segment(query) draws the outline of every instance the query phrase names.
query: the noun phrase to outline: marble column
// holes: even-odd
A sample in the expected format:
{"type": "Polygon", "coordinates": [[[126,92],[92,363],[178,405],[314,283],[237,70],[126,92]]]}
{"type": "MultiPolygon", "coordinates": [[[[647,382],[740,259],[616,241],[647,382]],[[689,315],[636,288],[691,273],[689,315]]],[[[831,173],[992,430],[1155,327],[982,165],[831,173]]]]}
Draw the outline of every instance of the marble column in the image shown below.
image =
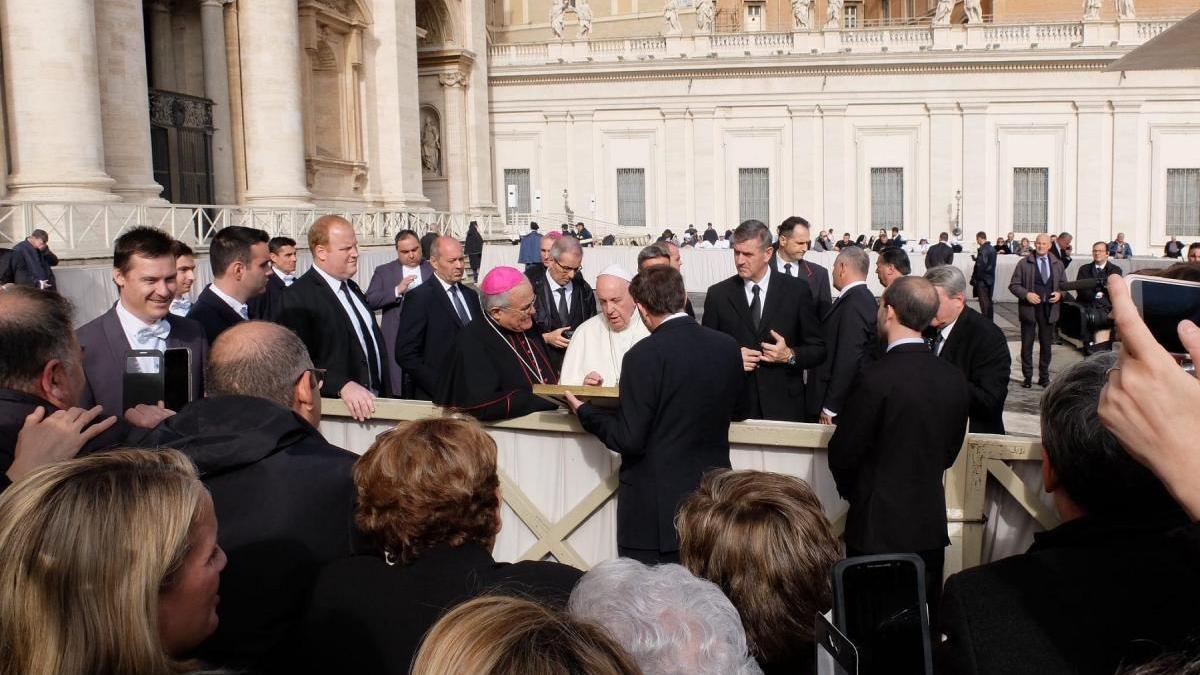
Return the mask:
{"type": "Polygon", "coordinates": [[[250,205],[310,206],[311,195],[306,184],[300,40],[298,10],[294,0],[256,0],[240,4],[239,17],[243,121],[247,187],[242,200],[250,205]]]}
{"type": "Polygon", "coordinates": [[[166,203],[159,196],[163,188],[154,181],[150,129],[147,72],[141,0],[102,0],[95,5],[95,19],[98,38],[101,108],[106,172],[115,182],[111,190],[129,203],[166,203]]]}
{"type": "Polygon", "coordinates": [[[5,64],[6,107],[10,145],[9,199],[19,201],[113,201],[119,198],[110,192],[114,181],[105,172],[96,28],[93,0],[40,0],[36,2],[0,2],[0,36],[5,64]]]}
{"type": "Polygon", "coordinates": [[[997,224],[994,205],[989,205],[988,190],[989,143],[988,128],[988,104],[976,102],[959,102],[962,113],[962,204],[961,221],[989,233],[1009,229],[1009,225],[997,224]]]}
{"type": "Polygon", "coordinates": [[[468,199],[470,179],[467,163],[466,132],[466,112],[467,94],[466,89],[470,79],[468,74],[456,69],[439,73],[439,82],[444,90],[445,101],[444,148],[444,172],[448,179],[449,204],[448,209],[452,212],[464,212],[468,210],[468,199]]]}
{"type": "MultiPolygon", "coordinates": [[[[930,206],[928,222],[919,222],[909,228],[908,234],[910,238],[928,237],[932,239],[942,231],[951,231],[956,213],[955,195],[961,184],[961,122],[958,105],[954,102],[929,102],[927,106],[929,130],[928,155],[930,177],[928,197],[930,206]]],[[[973,241],[975,233],[982,229],[983,222],[974,216],[970,219],[960,218],[961,238],[965,241],[973,241]]],[[[994,238],[994,233],[989,233],[989,239],[994,238]]]]}
{"type": "Polygon", "coordinates": [[[370,145],[370,182],[372,196],[388,209],[428,209],[430,202],[424,195],[420,142],[420,102],[416,93],[418,88],[415,2],[375,2],[371,34],[374,39],[371,47],[365,49],[369,75],[366,79],[369,104],[375,108],[374,138],[370,145]]]}
{"type": "Polygon", "coordinates": [[[847,145],[845,128],[847,105],[820,104],[823,148],[822,189],[823,221],[827,227],[833,227],[840,231],[857,231],[859,225],[852,221],[846,198],[846,186],[850,183],[846,170],[848,161],[852,162],[854,157],[847,157],[847,145]]]}
{"type": "Polygon", "coordinates": [[[1075,223],[1074,234],[1076,238],[1075,249],[1081,253],[1090,249],[1091,243],[1098,240],[1109,240],[1112,229],[1111,218],[1112,182],[1110,172],[1113,165],[1110,161],[1112,136],[1110,129],[1110,113],[1108,101],[1077,101],[1077,134],[1076,145],[1077,153],[1075,223]]]}
{"type": "Polygon", "coordinates": [[[200,7],[204,65],[205,96],[213,101],[213,120],[212,149],[214,197],[215,204],[233,204],[235,199],[235,188],[229,79],[226,51],[224,8],[231,0],[201,0],[200,7]]]}
{"type": "Polygon", "coordinates": [[[1113,237],[1116,232],[1135,230],[1139,221],[1139,213],[1148,213],[1148,208],[1141,198],[1148,192],[1139,171],[1140,163],[1139,150],[1143,143],[1139,126],[1142,103],[1137,101],[1113,101],[1112,142],[1111,164],[1113,168],[1111,190],[1112,198],[1110,228],[1113,237]]]}
{"type": "Polygon", "coordinates": [[[150,13],[150,42],[151,74],[154,88],[169,91],[176,91],[176,76],[174,52],[174,46],[170,0],[156,0],[149,3],[150,13]]]}

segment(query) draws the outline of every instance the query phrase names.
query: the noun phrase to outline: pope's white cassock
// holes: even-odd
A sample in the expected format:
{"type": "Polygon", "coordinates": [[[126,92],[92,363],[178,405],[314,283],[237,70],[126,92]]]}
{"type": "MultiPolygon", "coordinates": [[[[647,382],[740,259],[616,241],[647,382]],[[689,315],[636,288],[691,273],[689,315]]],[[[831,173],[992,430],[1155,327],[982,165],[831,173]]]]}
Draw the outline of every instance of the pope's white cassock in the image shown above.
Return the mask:
{"type": "Polygon", "coordinates": [[[597,278],[597,298],[605,296],[601,286],[606,285],[604,277],[615,277],[623,281],[624,302],[619,304],[626,306],[620,313],[625,316],[625,328],[619,332],[614,330],[603,307],[601,312],[586,321],[574,332],[565,356],[559,383],[566,385],[582,385],[586,376],[594,371],[603,377],[603,386],[614,387],[618,385],[624,355],[636,342],[650,335],[628,294],[628,285],[632,277],[618,266],[614,265],[604,270],[597,278]]]}

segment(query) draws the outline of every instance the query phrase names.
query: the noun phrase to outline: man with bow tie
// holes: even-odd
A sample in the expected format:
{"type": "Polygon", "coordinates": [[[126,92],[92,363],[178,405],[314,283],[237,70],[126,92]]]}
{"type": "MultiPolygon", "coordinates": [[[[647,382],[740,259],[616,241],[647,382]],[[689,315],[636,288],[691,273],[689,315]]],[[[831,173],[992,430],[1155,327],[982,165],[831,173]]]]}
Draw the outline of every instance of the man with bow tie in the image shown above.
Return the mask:
{"type": "Polygon", "coordinates": [[[177,288],[177,269],[173,239],[163,231],[149,227],[136,227],[117,238],[114,245],[113,279],[118,289],[118,301],[107,312],[78,329],[77,336],[84,353],[84,371],[87,383],[80,398],[80,406],[86,408],[99,404],[107,415],[123,416],[123,378],[128,350],[160,350],[186,348],[190,350],[191,400],[200,399],[203,389],[203,367],[208,350],[202,327],[197,322],[169,313],[177,288]]]}

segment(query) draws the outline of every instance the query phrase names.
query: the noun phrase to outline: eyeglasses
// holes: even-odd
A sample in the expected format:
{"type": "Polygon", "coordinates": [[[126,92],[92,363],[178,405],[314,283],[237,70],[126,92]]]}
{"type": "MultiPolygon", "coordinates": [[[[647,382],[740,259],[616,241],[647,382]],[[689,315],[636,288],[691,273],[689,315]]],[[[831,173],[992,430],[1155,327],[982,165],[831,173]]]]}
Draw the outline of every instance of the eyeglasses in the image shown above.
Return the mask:
{"type": "Polygon", "coordinates": [[[531,301],[530,303],[520,308],[516,308],[504,306],[497,308],[503,311],[509,311],[517,313],[531,313],[534,309],[535,303],[531,301]]]}
{"type": "Polygon", "coordinates": [[[574,273],[578,273],[582,269],[582,265],[574,267],[564,265],[556,260],[552,259],[555,264],[556,265],[565,271],[574,273]]]}
{"type": "Polygon", "coordinates": [[[327,371],[326,369],[318,368],[308,368],[299,376],[302,377],[308,373],[311,377],[312,389],[318,389],[322,388],[325,382],[327,371]]]}

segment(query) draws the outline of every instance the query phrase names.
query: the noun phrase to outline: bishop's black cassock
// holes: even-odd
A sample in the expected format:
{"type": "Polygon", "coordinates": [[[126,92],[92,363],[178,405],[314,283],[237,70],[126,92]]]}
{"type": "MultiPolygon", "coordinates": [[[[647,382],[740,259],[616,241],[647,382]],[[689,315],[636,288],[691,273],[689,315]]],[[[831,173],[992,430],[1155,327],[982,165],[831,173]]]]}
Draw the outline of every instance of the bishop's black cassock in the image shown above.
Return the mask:
{"type": "Polygon", "coordinates": [[[536,412],[557,409],[556,405],[533,394],[532,385],[557,383],[557,375],[547,356],[542,337],[533,331],[515,332],[504,329],[484,315],[476,318],[456,336],[447,369],[441,381],[441,390],[435,400],[440,405],[469,414],[483,421],[510,419],[536,412]]]}

